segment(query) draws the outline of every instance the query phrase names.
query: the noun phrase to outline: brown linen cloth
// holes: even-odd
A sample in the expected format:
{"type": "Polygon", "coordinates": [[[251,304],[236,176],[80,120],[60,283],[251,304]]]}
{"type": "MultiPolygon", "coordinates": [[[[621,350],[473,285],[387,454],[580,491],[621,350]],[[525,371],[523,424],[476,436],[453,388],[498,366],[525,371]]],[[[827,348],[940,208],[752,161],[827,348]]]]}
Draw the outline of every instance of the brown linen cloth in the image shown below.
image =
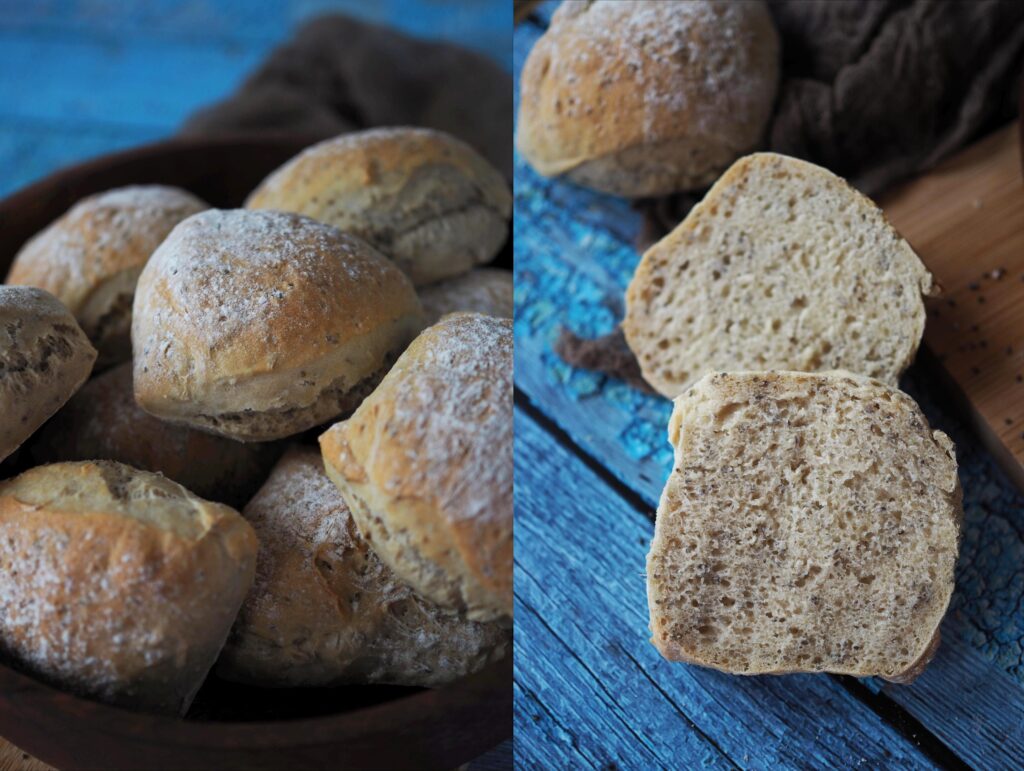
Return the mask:
{"type": "MultiPolygon", "coordinates": [[[[1024,61],[1024,2],[1017,0],[936,1],[926,0],[768,0],[782,43],[782,75],[779,94],[764,146],[770,150],[816,162],[845,177],[864,193],[874,196],[901,179],[926,171],[958,148],[1010,121],[1015,115],[1019,79],[1024,61]]],[[[584,341],[567,332],[559,341],[558,352],[570,365],[599,370],[631,382],[639,365],[624,359],[625,343],[619,330],[603,339],[584,341]]],[[[703,194],[681,194],[637,203],[645,218],[637,247],[642,251],[680,222],[703,194]]]]}
{"type": "Polygon", "coordinates": [[[373,126],[424,126],[448,132],[468,142],[510,179],[512,163],[512,77],[488,58],[454,45],[418,40],[387,28],[365,23],[343,15],[327,15],[312,19],[299,29],[291,40],[274,50],[232,96],[191,116],[180,131],[186,135],[287,130],[324,138],[373,126]]]}

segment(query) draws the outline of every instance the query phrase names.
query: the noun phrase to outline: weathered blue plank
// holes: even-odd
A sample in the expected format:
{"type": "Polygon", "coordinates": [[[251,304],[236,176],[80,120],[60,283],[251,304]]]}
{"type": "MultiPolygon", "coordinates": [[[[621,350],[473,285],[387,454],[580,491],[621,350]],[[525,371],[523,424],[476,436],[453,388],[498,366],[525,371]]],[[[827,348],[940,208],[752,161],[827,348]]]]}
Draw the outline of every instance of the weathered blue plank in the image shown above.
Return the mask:
{"type": "Polygon", "coordinates": [[[302,0],[254,4],[245,0],[198,0],[186,4],[170,0],[100,4],[75,0],[36,2],[0,1],[0,196],[63,165],[171,134],[191,112],[227,94],[262,57],[298,23],[316,13],[339,9],[367,20],[396,26],[411,34],[469,45],[510,67],[511,61],[511,4],[497,0],[464,4],[451,0],[387,0],[375,3],[302,0]]]}
{"type": "Polygon", "coordinates": [[[651,754],[668,767],[719,766],[722,754],[742,768],[932,768],[920,751],[829,678],[816,676],[742,678],[664,661],[648,641],[643,565],[653,526],[649,519],[633,508],[523,413],[516,411],[516,682],[524,698],[516,712],[517,758],[538,767],[577,767],[582,764],[642,767],[651,754]],[[622,745],[623,726],[635,737],[631,744],[622,745]]]}
{"type": "Polygon", "coordinates": [[[112,43],[85,38],[62,40],[26,38],[15,32],[0,31],[0,65],[5,76],[0,79],[0,123],[9,118],[70,123],[69,128],[94,122],[173,129],[189,112],[227,94],[247,71],[257,65],[262,53],[258,48],[210,47],[206,45],[136,39],[112,43]]]}
{"type": "Polygon", "coordinates": [[[883,692],[926,725],[938,715],[944,715],[941,739],[974,768],[1019,768],[1024,766],[1024,688],[1018,680],[994,666],[992,662],[960,637],[955,614],[943,624],[943,644],[934,660],[920,677],[909,687],[885,683],[883,692]]]}
{"type": "Polygon", "coordinates": [[[469,2],[462,0],[283,0],[256,3],[249,0],[127,0],[123,2],[98,4],[81,0],[50,0],[46,1],[0,0],[0,29],[15,30],[23,35],[74,38],[105,38],[109,40],[179,40],[217,45],[265,46],[283,39],[290,29],[315,14],[341,11],[373,23],[395,27],[411,35],[457,43],[491,56],[508,68],[511,62],[512,6],[504,0],[469,2]]]}
{"type": "Polygon", "coordinates": [[[102,127],[88,126],[72,132],[65,127],[53,127],[49,125],[25,121],[13,125],[9,123],[0,125],[0,197],[44,176],[56,169],[87,158],[157,140],[166,133],[162,130],[143,127],[102,127]]]}

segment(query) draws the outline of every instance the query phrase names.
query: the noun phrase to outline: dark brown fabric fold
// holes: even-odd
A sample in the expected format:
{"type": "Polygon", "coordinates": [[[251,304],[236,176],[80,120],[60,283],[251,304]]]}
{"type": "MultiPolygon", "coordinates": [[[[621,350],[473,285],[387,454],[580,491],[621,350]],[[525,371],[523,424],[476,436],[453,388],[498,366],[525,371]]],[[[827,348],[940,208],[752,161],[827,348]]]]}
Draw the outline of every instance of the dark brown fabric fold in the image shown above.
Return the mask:
{"type": "Polygon", "coordinates": [[[343,15],[325,15],[305,23],[290,40],[273,51],[232,96],[191,116],[181,128],[183,134],[200,134],[291,130],[298,134],[327,137],[363,128],[404,125],[429,127],[450,133],[469,143],[510,179],[512,162],[512,77],[488,58],[455,45],[415,39],[388,28],[365,23],[343,15]]]}

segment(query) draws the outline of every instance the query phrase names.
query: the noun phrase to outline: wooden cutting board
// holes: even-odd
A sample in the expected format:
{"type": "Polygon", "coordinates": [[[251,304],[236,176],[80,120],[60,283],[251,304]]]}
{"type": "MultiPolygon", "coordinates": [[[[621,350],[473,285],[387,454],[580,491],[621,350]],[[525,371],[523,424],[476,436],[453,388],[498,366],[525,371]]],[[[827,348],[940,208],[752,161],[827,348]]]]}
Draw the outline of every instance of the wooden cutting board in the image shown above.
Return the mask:
{"type": "Polygon", "coordinates": [[[978,433],[1017,485],[1024,490],[1024,184],[1020,148],[1020,124],[1015,123],[959,153],[933,171],[883,197],[880,204],[894,226],[911,244],[944,289],[941,297],[928,300],[928,318],[925,336],[925,356],[932,359],[947,376],[953,393],[963,401],[978,433]]]}

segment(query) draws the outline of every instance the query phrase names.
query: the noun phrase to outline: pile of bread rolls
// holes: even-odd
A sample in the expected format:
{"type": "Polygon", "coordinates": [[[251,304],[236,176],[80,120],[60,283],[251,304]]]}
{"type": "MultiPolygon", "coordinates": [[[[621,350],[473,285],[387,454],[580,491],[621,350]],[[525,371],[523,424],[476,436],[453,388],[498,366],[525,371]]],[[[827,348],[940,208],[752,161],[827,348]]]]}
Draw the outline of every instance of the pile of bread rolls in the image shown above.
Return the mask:
{"type": "Polygon", "coordinates": [[[5,661],[61,687],[126,707],[183,714],[213,666],[222,677],[262,686],[331,686],[353,682],[440,686],[506,655],[512,640],[512,392],[511,273],[480,266],[494,258],[507,236],[512,199],[504,178],[470,147],[440,132],[398,127],[347,135],[313,146],[266,178],[240,210],[216,210],[186,191],[154,185],[117,189],[84,199],[22,248],[0,290],[0,463],[17,451],[21,474],[0,482],[0,653],[5,661]]]}

